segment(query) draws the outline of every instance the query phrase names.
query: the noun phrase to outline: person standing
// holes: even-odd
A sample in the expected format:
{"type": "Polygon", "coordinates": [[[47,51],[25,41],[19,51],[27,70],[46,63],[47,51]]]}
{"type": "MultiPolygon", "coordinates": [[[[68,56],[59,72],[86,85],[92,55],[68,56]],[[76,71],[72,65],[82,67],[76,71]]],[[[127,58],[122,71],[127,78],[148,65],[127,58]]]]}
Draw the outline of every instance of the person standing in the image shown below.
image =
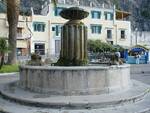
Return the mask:
{"type": "Polygon", "coordinates": [[[140,64],[140,54],[136,54],[135,59],[136,57],[136,64],[140,64]]]}

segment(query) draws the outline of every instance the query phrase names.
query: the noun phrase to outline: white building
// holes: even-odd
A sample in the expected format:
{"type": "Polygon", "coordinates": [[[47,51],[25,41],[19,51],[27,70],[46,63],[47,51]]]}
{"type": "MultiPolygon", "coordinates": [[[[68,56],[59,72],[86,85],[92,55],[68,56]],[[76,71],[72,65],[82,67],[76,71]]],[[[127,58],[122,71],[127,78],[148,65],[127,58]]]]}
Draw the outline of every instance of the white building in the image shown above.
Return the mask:
{"type": "MultiPolygon", "coordinates": [[[[32,36],[31,37],[31,32],[29,30],[31,26],[32,21],[31,18],[32,17],[23,16],[19,16],[19,18],[17,30],[17,53],[15,54],[23,56],[27,55],[30,51],[30,43],[29,41],[32,36]]],[[[8,39],[8,28],[9,26],[7,20],[7,15],[4,13],[0,13],[0,38],[4,38],[8,39]]]]}
{"type": "MultiPolygon", "coordinates": [[[[28,21],[23,17],[25,16],[20,16],[18,27],[18,40],[17,49],[22,48],[21,50],[25,47],[26,51],[30,51],[31,53],[38,52],[42,55],[50,56],[53,55],[58,55],[60,51],[61,31],[61,26],[68,21],[59,16],[60,11],[65,8],[78,6],[89,12],[89,16],[85,19],[83,21],[88,28],[88,39],[98,40],[96,39],[98,39],[112,44],[126,46],[130,46],[131,44],[131,26],[130,21],[124,19],[130,15],[126,12],[122,12],[115,9],[115,7],[106,6],[104,5],[100,5],[95,2],[90,2],[90,0],[86,0],[89,1],[84,5],[78,1],[74,0],[71,2],[64,0],[59,0],[56,9],[50,0],[50,3],[46,2],[42,10],[41,15],[35,15],[33,11],[31,17],[28,17],[28,21]]],[[[7,23],[6,17],[5,13],[4,16],[1,16],[0,21],[1,26],[3,30],[0,35],[5,34],[5,37],[8,37],[8,25],[3,23],[7,23]]],[[[97,0],[92,0],[95,1],[97,0]]]]}
{"type": "Polygon", "coordinates": [[[73,7],[77,6],[80,7],[89,12],[89,16],[85,19],[83,21],[88,28],[88,39],[92,39],[94,40],[98,39],[108,43],[125,46],[130,46],[131,44],[131,26],[130,21],[123,20],[125,19],[123,18],[128,16],[129,15],[125,12],[121,12],[116,10],[115,7],[111,7],[107,8],[106,9],[104,5],[97,7],[93,7],[92,3],[88,6],[78,6],[78,1],[76,4],[72,5],[66,4],[64,0],[63,0],[58,3],[56,8],[54,8],[54,5],[50,3],[45,4],[45,6],[43,6],[42,15],[38,16],[39,15],[32,15],[33,19],[33,33],[31,48],[32,52],[34,52],[39,48],[35,47],[39,44],[40,45],[39,49],[43,49],[44,50],[46,55],[54,55],[59,54],[60,49],[61,33],[61,26],[68,21],[59,16],[60,11],[64,9],[64,8],[73,7]],[[41,23],[45,30],[43,31],[36,31],[34,28],[36,26],[35,22],[37,22],[41,23]]]}

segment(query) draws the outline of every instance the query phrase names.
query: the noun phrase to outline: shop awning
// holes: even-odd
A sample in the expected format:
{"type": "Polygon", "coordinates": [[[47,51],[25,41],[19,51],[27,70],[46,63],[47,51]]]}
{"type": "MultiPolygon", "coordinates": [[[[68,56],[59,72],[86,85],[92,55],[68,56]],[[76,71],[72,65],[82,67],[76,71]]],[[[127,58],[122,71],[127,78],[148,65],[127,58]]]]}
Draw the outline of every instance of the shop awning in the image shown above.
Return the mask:
{"type": "Polygon", "coordinates": [[[132,48],[131,51],[136,52],[146,51],[144,50],[146,49],[141,48],[132,48]]]}

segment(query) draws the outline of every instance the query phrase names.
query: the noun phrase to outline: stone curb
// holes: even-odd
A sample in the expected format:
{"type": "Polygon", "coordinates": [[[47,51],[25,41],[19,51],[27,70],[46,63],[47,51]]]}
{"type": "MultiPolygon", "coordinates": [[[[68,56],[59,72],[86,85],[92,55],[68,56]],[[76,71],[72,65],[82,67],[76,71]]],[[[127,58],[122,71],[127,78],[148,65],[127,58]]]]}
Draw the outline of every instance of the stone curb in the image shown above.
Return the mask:
{"type": "Polygon", "coordinates": [[[89,109],[104,108],[117,106],[122,105],[129,103],[133,103],[137,102],[141,100],[145,97],[145,95],[149,93],[150,89],[146,89],[148,90],[144,90],[146,91],[138,95],[131,97],[118,100],[109,101],[105,102],[100,102],[102,101],[98,102],[94,103],[95,102],[81,102],[77,103],[67,102],[61,102],[63,103],[59,102],[55,103],[51,102],[43,102],[31,100],[22,98],[18,98],[10,95],[6,93],[7,92],[1,90],[0,93],[0,94],[2,97],[3,98],[9,100],[13,102],[20,103],[18,104],[24,105],[38,107],[50,108],[55,109],[59,109],[63,108],[68,109],[89,109]]]}
{"type": "Polygon", "coordinates": [[[14,72],[12,73],[0,73],[0,76],[7,76],[16,75],[20,73],[18,72],[14,72]]]}
{"type": "Polygon", "coordinates": [[[150,108],[148,108],[141,111],[135,113],[149,113],[150,112],[150,108]]]}

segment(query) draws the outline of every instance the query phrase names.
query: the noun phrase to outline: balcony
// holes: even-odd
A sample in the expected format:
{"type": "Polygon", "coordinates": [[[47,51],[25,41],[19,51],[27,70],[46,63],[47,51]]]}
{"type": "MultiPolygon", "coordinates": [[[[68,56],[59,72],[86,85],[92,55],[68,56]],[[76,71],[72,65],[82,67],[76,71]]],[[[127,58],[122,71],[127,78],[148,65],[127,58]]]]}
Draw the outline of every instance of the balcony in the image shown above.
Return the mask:
{"type": "Polygon", "coordinates": [[[31,37],[30,34],[27,34],[17,33],[17,39],[24,40],[29,39],[31,37]]]}
{"type": "Polygon", "coordinates": [[[132,14],[129,12],[124,11],[116,10],[116,20],[123,20],[127,21],[129,16],[132,14]]]}
{"type": "MultiPolygon", "coordinates": [[[[21,28],[25,28],[26,27],[26,23],[22,21],[23,22],[18,22],[18,26],[17,27],[21,28]]],[[[9,25],[7,19],[6,21],[6,25],[8,28],[9,25]]]]}
{"type": "Polygon", "coordinates": [[[22,33],[17,33],[17,37],[22,37],[23,36],[22,33]]]}

